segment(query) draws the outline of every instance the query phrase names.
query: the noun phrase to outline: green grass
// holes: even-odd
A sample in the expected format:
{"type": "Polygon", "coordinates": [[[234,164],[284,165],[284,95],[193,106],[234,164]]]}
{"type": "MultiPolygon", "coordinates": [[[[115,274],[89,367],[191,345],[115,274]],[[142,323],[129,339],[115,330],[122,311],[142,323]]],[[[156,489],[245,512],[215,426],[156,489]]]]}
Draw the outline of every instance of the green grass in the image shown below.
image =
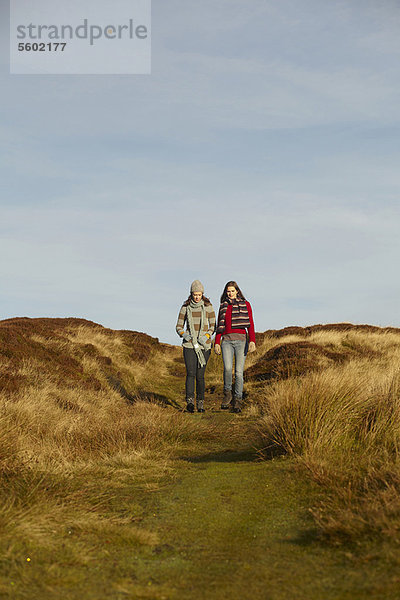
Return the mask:
{"type": "MultiPolygon", "coordinates": [[[[184,368],[180,349],[160,345],[156,340],[133,332],[112,332],[94,324],[78,325],[67,320],[24,320],[0,325],[3,334],[0,361],[0,598],[18,600],[113,600],[149,598],[154,600],[229,599],[385,600],[400,597],[399,509],[400,387],[398,334],[358,333],[344,339],[341,332],[315,331],[310,340],[338,353],[345,343],[346,360],[329,367],[322,360],[302,376],[268,383],[249,377],[243,415],[226,414],[218,409],[222,395],[222,359],[213,355],[207,368],[207,414],[184,414],[184,368]]],[[[259,344],[258,356],[247,357],[248,367],[260,360],[258,373],[271,367],[259,356],[283,341],[267,336],[259,344]]],[[[302,360],[302,355],[292,355],[290,361],[302,360]]]]}
{"type": "MultiPolygon", "coordinates": [[[[160,537],[159,553],[138,565],[137,574],[139,583],[151,582],[156,598],[158,591],[168,598],[213,598],[270,599],[372,598],[389,598],[394,588],[388,583],[386,570],[360,564],[355,568],[343,551],[328,547],[316,539],[316,531],[307,510],[310,500],[310,490],[293,472],[291,462],[280,459],[267,463],[249,461],[249,455],[222,454],[191,466],[178,484],[156,499],[153,527],[160,537]]],[[[147,522],[151,527],[151,518],[147,522]]]]}
{"type": "MultiPolygon", "coordinates": [[[[216,412],[185,417],[203,429],[203,437],[180,445],[174,456],[167,459],[161,454],[103,459],[95,470],[75,472],[69,481],[58,481],[56,476],[39,482],[35,493],[41,495],[52,486],[52,497],[58,498],[58,511],[51,511],[52,521],[41,519],[37,504],[28,522],[24,518],[24,532],[19,531],[10,545],[3,544],[0,597],[6,599],[121,600],[125,598],[163,600],[225,598],[275,600],[298,599],[383,600],[395,597],[400,590],[394,565],[373,558],[376,547],[362,548],[363,560],[357,557],[359,549],[348,546],[337,547],[327,544],[321,539],[308,509],[318,498],[318,489],[300,476],[294,459],[280,458],[261,462],[254,450],[254,433],[252,420],[216,412]],[[204,424],[210,435],[204,435],[204,424]]],[[[29,510],[28,505],[21,505],[21,511],[29,510]]],[[[26,498],[26,491],[21,490],[21,498],[26,498]]]]}

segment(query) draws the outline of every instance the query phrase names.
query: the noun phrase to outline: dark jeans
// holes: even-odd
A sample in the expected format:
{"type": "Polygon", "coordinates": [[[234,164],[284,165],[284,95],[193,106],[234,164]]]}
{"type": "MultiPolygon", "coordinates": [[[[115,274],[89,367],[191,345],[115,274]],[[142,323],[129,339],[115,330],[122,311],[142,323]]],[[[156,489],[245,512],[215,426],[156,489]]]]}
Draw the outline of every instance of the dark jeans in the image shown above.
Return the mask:
{"type": "Polygon", "coordinates": [[[197,402],[204,400],[205,386],[205,382],[204,378],[206,366],[211,352],[210,350],[202,350],[206,363],[203,367],[199,367],[197,356],[195,350],[192,348],[183,347],[183,354],[187,373],[186,378],[186,399],[194,399],[195,393],[195,381],[196,383],[196,390],[197,402]]]}

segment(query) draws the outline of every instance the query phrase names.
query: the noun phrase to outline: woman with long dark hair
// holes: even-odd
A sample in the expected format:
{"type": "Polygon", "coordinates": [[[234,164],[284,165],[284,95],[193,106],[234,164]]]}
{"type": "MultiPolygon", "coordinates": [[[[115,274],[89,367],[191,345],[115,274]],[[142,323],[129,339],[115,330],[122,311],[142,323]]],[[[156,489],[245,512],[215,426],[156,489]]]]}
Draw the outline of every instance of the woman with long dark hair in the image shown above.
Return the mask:
{"type": "Polygon", "coordinates": [[[222,354],[224,369],[224,394],[221,409],[229,409],[232,405],[233,412],[241,413],[243,390],[243,373],[246,353],[256,351],[255,338],[255,331],[251,306],[244,296],[238,285],[235,281],[228,281],[221,295],[216,337],[214,349],[216,354],[222,354]],[[235,379],[234,394],[232,399],[232,369],[235,356],[235,379]]]}
{"type": "Polygon", "coordinates": [[[215,314],[210,300],[204,296],[204,285],[197,279],[191,284],[190,294],[188,298],[183,304],[179,312],[176,328],[177,333],[183,340],[183,352],[186,369],[186,382],[185,386],[187,411],[193,414],[195,401],[195,386],[196,388],[196,403],[198,412],[205,413],[204,405],[205,383],[204,377],[206,367],[211,351],[211,339],[215,329],[215,314]]]}

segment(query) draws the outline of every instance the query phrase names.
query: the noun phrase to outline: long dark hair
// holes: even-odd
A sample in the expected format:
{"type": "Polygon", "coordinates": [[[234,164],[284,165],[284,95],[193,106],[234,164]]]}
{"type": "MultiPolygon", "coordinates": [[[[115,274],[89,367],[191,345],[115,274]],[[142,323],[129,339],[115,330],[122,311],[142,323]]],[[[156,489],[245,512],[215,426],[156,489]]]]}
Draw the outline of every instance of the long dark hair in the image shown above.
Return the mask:
{"type": "MultiPolygon", "coordinates": [[[[204,301],[204,305],[208,307],[211,303],[210,299],[204,296],[204,293],[202,296],[202,300],[204,301]]],[[[183,306],[188,306],[192,300],[192,294],[190,294],[186,301],[183,304],[183,306]]]]}
{"type": "Polygon", "coordinates": [[[228,281],[225,286],[223,292],[221,296],[220,301],[222,303],[228,300],[227,292],[227,288],[232,286],[233,287],[237,290],[239,299],[246,300],[236,281],[228,281]]]}

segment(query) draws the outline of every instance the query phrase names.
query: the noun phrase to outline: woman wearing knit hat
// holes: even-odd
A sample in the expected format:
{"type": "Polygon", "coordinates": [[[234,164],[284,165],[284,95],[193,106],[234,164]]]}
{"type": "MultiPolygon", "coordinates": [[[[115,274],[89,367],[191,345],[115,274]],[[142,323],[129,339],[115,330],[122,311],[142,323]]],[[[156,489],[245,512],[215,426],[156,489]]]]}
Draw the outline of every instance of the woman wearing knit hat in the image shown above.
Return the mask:
{"type": "Polygon", "coordinates": [[[204,413],[204,401],[205,383],[204,378],[206,366],[211,352],[211,338],[215,330],[215,314],[210,300],[204,296],[204,286],[198,279],[191,284],[190,294],[188,298],[183,304],[179,312],[176,328],[177,333],[183,340],[183,352],[186,369],[186,395],[187,411],[193,413],[195,401],[195,384],[196,386],[196,402],[198,412],[204,413]]]}
{"type": "Polygon", "coordinates": [[[217,332],[214,349],[216,354],[222,354],[224,369],[224,396],[221,407],[228,410],[231,405],[234,412],[240,413],[243,393],[243,373],[246,353],[256,351],[255,340],[255,331],[251,306],[245,298],[238,285],[235,281],[230,281],[226,284],[222,294],[218,317],[217,332]],[[235,355],[235,379],[234,396],[232,400],[232,368],[235,355]]]}

